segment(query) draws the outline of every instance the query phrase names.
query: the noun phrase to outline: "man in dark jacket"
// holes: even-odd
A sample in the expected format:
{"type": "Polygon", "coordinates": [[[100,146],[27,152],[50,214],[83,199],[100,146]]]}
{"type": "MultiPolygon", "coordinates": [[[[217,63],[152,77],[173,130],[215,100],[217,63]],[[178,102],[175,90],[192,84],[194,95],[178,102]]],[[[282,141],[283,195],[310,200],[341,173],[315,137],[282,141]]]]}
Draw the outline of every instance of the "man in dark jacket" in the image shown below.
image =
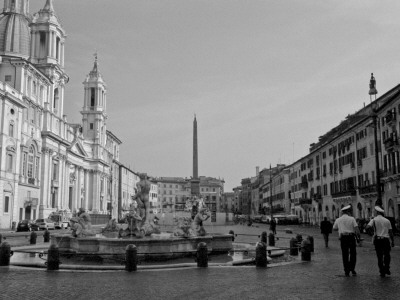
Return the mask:
{"type": "Polygon", "coordinates": [[[322,235],[323,235],[325,241],[325,245],[327,249],[328,248],[329,236],[332,232],[332,223],[326,219],[328,218],[326,217],[323,218],[325,219],[321,222],[320,226],[322,235]]]}

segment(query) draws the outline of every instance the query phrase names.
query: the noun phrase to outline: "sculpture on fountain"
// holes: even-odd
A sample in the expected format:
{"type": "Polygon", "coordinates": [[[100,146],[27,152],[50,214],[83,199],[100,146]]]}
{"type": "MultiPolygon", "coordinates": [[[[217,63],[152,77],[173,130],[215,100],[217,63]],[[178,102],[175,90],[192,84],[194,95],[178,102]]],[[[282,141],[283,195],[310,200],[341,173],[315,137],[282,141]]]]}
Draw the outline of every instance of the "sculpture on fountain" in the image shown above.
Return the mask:
{"type": "Polygon", "coordinates": [[[92,229],[91,219],[89,214],[82,208],[80,208],[77,214],[77,216],[70,219],[70,224],[72,231],[72,236],[80,238],[81,237],[93,236],[96,234],[95,233],[92,229]]]}
{"type": "Polygon", "coordinates": [[[195,235],[192,229],[192,221],[191,217],[179,216],[178,217],[174,217],[175,227],[175,229],[173,233],[174,236],[181,237],[185,238],[194,237],[195,235]]]}
{"type": "Polygon", "coordinates": [[[198,212],[195,217],[193,221],[194,222],[195,230],[197,236],[205,236],[206,234],[206,232],[203,225],[203,221],[205,221],[210,218],[211,214],[208,208],[206,207],[202,207],[198,212]]]}

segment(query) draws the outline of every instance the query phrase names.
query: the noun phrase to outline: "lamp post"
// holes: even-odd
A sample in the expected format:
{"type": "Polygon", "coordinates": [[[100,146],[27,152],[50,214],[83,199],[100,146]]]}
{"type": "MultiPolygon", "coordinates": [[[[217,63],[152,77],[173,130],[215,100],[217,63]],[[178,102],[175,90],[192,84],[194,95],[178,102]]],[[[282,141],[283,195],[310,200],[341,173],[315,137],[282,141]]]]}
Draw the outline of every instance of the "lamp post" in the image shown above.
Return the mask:
{"type": "Polygon", "coordinates": [[[272,176],[271,163],[270,165],[270,212],[271,222],[273,218],[272,203],[272,176]]]}
{"type": "Polygon", "coordinates": [[[373,73],[371,73],[369,96],[370,95],[372,113],[371,115],[373,123],[374,133],[374,139],[375,157],[376,179],[377,201],[376,199],[375,205],[378,206],[382,206],[382,198],[381,187],[380,176],[379,157],[378,152],[379,154],[378,136],[377,131],[378,133],[378,117],[377,115],[378,105],[376,101],[376,96],[377,92],[376,87],[376,81],[373,75],[373,73]],[[375,97],[374,101],[372,100],[373,96],[375,97]]]}

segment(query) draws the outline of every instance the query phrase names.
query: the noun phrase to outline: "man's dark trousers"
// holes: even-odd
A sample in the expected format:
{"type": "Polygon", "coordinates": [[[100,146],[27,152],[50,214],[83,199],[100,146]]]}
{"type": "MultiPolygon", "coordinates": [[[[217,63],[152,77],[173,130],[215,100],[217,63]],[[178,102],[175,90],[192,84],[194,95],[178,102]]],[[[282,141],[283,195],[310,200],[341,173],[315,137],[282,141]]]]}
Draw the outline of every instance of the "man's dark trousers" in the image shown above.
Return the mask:
{"type": "Polygon", "coordinates": [[[378,264],[379,270],[381,274],[386,274],[389,270],[390,272],[390,262],[391,258],[390,254],[391,248],[390,242],[388,238],[384,238],[380,239],[376,239],[375,245],[375,249],[377,256],[378,260],[378,264]]]}
{"type": "Polygon", "coordinates": [[[355,236],[353,235],[342,235],[341,238],[341,243],[342,257],[345,274],[349,274],[351,270],[352,271],[355,271],[356,259],[356,243],[355,236]]]}

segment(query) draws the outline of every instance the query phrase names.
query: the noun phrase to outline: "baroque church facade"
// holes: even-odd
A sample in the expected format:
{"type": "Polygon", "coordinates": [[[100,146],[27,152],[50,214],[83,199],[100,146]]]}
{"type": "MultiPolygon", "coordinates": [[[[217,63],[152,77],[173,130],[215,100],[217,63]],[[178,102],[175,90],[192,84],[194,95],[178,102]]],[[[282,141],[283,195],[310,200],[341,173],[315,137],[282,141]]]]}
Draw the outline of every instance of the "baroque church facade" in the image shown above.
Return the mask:
{"type": "Polygon", "coordinates": [[[0,169],[0,228],[10,228],[13,222],[23,219],[45,218],[52,212],[59,210],[73,212],[81,207],[94,213],[112,213],[116,218],[118,201],[119,159],[119,149],[121,142],[114,134],[107,129],[107,87],[99,71],[96,57],[93,68],[83,82],[84,92],[81,124],[68,123],[64,110],[64,91],[69,78],[64,68],[66,34],[54,10],[52,0],[46,0],[44,8],[32,16],[29,12],[29,0],[4,0],[4,7],[0,19],[0,132],[1,136],[0,169]]]}

